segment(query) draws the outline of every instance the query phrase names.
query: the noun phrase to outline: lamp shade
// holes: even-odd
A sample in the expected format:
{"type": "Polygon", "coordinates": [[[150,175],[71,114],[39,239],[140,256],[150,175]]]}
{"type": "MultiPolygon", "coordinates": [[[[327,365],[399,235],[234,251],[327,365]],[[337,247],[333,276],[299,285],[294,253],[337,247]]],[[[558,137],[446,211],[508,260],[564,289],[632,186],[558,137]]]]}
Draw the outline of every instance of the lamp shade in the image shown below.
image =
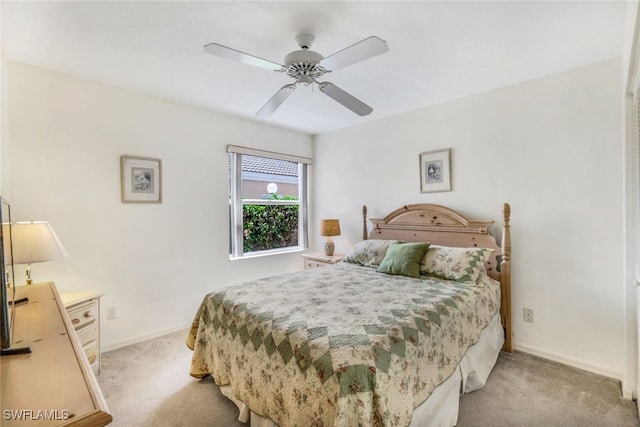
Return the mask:
{"type": "Polygon", "coordinates": [[[13,257],[14,264],[24,264],[51,261],[67,257],[67,252],[49,223],[45,221],[29,221],[27,222],[16,222],[12,227],[13,257]]]}
{"type": "Polygon", "coordinates": [[[339,219],[324,219],[320,221],[320,236],[339,236],[341,233],[339,219]]]}

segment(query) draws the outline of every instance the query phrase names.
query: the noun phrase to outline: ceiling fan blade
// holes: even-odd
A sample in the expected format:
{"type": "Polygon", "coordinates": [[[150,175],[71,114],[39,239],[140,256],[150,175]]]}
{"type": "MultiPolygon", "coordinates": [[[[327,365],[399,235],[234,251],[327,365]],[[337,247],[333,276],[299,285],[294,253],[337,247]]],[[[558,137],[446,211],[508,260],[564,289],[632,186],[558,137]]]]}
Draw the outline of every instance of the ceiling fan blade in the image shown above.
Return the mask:
{"type": "Polygon", "coordinates": [[[320,62],[320,65],[329,70],[336,70],[381,54],[388,51],[388,45],[385,41],[375,36],[371,36],[355,44],[326,57],[320,62]]]}
{"type": "Polygon", "coordinates": [[[340,88],[329,82],[323,82],[319,84],[320,90],[325,94],[336,101],[360,116],[365,116],[369,114],[374,110],[369,106],[340,88]]]}
{"type": "Polygon", "coordinates": [[[276,111],[280,106],[289,96],[292,93],[296,86],[295,84],[289,84],[284,86],[280,89],[276,93],[256,114],[257,117],[268,117],[276,111]]]}
{"type": "Polygon", "coordinates": [[[204,46],[204,51],[210,54],[229,59],[241,62],[246,64],[271,70],[279,71],[283,69],[283,66],[274,62],[236,50],[216,43],[212,43],[204,46]]]}

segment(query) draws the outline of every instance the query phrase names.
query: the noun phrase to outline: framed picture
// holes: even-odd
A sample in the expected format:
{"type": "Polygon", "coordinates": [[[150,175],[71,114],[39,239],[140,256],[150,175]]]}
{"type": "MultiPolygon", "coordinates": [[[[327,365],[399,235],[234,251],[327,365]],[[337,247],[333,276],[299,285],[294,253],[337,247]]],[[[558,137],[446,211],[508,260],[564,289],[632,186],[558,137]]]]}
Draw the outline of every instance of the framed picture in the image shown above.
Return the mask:
{"type": "Polygon", "coordinates": [[[123,203],[162,203],[161,171],[161,159],[121,155],[121,194],[123,203]]]}
{"type": "Polygon", "coordinates": [[[420,165],[421,193],[433,192],[438,192],[451,191],[451,180],[450,149],[426,152],[419,154],[420,165]]]}

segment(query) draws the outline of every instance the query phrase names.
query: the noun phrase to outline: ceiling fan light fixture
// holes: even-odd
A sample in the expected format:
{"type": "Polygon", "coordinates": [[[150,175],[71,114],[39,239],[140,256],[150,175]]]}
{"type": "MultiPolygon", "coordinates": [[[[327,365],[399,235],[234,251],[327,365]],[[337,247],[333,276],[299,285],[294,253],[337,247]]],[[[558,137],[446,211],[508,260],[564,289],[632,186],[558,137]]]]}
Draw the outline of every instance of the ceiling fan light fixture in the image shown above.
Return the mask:
{"type": "Polygon", "coordinates": [[[307,74],[302,74],[297,77],[297,83],[302,85],[307,86],[311,85],[314,81],[313,77],[307,74]]]}

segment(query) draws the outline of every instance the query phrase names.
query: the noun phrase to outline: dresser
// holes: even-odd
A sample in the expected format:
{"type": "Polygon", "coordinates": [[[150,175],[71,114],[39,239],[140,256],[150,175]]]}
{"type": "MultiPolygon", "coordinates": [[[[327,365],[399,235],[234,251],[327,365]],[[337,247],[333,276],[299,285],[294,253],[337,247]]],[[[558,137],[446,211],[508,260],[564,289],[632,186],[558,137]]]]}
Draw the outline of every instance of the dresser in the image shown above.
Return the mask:
{"type": "Polygon", "coordinates": [[[100,371],[101,362],[100,353],[100,298],[104,293],[97,291],[73,291],[69,292],[61,292],[60,296],[85,354],[94,373],[98,375],[100,371]]]}
{"type": "Polygon", "coordinates": [[[301,254],[304,259],[304,269],[308,269],[321,267],[337,263],[343,259],[344,255],[335,254],[337,255],[328,256],[320,252],[312,253],[301,254]]]}
{"type": "Polygon", "coordinates": [[[6,427],[47,427],[51,426],[80,427],[100,427],[111,423],[112,419],[101,391],[59,294],[52,282],[16,287],[16,298],[28,297],[28,302],[16,306],[12,341],[14,347],[31,347],[31,353],[0,357],[0,392],[1,426],[6,427]]]}

